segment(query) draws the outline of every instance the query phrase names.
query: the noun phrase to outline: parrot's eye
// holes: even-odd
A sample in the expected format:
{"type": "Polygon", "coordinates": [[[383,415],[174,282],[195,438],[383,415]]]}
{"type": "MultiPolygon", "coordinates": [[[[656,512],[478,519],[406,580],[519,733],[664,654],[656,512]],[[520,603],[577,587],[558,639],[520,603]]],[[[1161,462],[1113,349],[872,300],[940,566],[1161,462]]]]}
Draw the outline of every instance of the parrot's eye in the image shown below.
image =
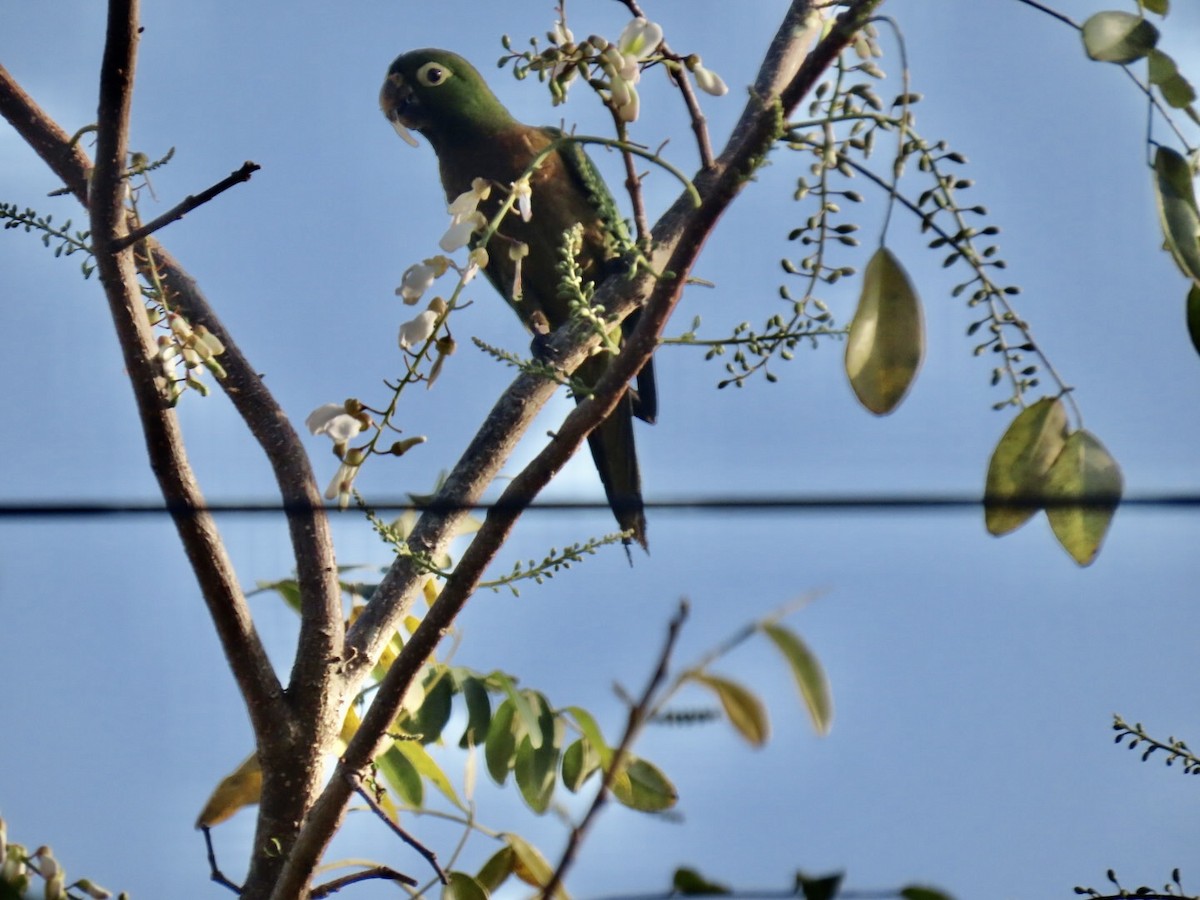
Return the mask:
{"type": "Polygon", "coordinates": [[[423,85],[432,87],[443,83],[453,75],[452,71],[447,67],[442,64],[435,62],[428,62],[420,67],[417,72],[417,79],[423,85]]]}

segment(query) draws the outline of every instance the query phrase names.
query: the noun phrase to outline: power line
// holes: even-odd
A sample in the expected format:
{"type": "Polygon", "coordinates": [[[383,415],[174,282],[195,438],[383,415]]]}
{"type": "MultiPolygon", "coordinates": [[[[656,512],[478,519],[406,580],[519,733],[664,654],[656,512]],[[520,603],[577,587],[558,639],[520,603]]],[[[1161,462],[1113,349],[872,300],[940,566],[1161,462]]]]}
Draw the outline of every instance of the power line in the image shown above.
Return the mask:
{"type": "MultiPolygon", "coordinates": [[[[716,512],[908,512],[981,509],[984,501],[979,495],[915,493],[911,494],[750,496],[701,496],[647,500],[643,507],[648,511],[716,512]]],[[[0,519],[89,518],[160,515],[178,512],[258,515],[311,510],[308,506],[286,506],[270,501],[212,502],[201,508],[168,505],[158,501],[106,500],[59,500],[37,499],[0,501],[0,519]]],[[[1200,507],[1200,493],[1179,492],[1137,495],[1120,499],[1120,507],[1173,508],[1189,509],[1200,507]]],[[[1037,508],[1084,505],[1113,505],[1113,496],[1075,498],[1068,501],[1037,497],[1013,498],[1007,505],[1012,507],[1037,508]]],[[[458,511],[463,507],[393,498],[367,504],[374,512],[431,511],[445,512],[458,511]]],[[[529,505],[528,512],[572,512],[610,509],[604,500],[546,500],[529,505]]],[[[484,502],[464,508],[477,513],[498,508],[500,504],[484,502]]],[[[336,506],[323,506],[327,512],[340,512],[336,506]]]]}

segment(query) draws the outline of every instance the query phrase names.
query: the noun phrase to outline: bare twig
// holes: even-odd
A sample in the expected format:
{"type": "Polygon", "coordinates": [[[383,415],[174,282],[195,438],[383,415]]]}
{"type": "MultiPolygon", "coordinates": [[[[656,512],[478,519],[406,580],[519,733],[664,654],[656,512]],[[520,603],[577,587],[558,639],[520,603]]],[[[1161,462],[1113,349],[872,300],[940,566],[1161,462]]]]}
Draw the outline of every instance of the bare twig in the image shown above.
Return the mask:
{"type": "Polygon", "coordinates": [[[208,202],[235,185],[249,180],[253,172],[257,171],[262,167],[248,160],[237,170],[209,188],[196,195],[190,195],[170,210],[131,232],[115,245],[115,250],[121,250],[133,245],[169,224],[182,218],[189,212],[208,202]]]}
{"type": "Polygon", "coordinates": [[[670,658],[689,609],[687,601],[681,600],[678,610],[670,622],[666,638],[655,668],[638,701],[629,710],[626,728],[607,768],[594,800],[581,821],[571,829],[564,852],[550,880],[543,888],[541,894],[542,898],[552,898],[558,890],[567,872],[573,864],[579,848],[588,831],[605,804],[614,780],[621,772],[626,755],[648,717],[658,691],[666,676],[670,658]]]}
{"type": "MultiPolygon", "coordinates": [[[[423,857],[435,871],[442,884],[448,884],[448,877],[438,862],[435,853],[413,837],[389,816],[372,794],[364,785],[361,774],[342,768],[342,775],[356,792],[362,797],[372,811],[399,837],[423,857]]],[[[412,880],[413,886],[418,882],[412,880]]]]}
{"type": "Polygon", "coordinates": [[[308,896],[313,900],[319,900],[352,884],[374,879],[390,880],[411,887],[416,887],[419,883],[416,879],[385,866],[380,865],[366,869],[337,878],[314,887],[308,896]]]}
{"type": "Polygon", "coordinates": [[[205,825],[201,827],[205,842],[208,862],[210,866],[210,880],[229,889],[234,893],[240,896],[242,887],[225,876],[218,865],[209,827],[205,825]]]}

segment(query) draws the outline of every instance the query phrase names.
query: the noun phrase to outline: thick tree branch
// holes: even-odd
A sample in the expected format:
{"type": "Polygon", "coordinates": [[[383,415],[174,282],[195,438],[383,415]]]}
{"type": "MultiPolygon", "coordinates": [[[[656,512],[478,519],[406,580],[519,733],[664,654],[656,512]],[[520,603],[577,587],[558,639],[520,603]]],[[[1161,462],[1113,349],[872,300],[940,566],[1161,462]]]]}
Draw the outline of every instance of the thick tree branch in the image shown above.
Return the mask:
{"type": "Polygon", "coordinates": [[[331,538],[307,455],[288,420],[184,271],[152,238],[138,242],[136,254],[129,248],[125,206],[128,110],[134,70],[136,2],[113,2],[101,81],[97,166],[94,176],[86,154],[0,68],[0,111],[90,212],[97,265],[110,305],[144,430],[150,460],[205,599],[230,666],[247,705],[265,774],[254,861],[244,896],[262,895],[269,890],[281,857],[316,793],[326,747],[339,730],[343,690],[335,677],[343,646],[343,619],[331,538]],[[208,327],[227,347],[222,362],[229,376],[220,383],[268,456],[280,488],[296,557],[303,617],[289,691],[285,696],[259,640],[235,574],[190,469],[177,420],[157,384],[156,347],[137,285],[137,262],[147,271],[152,266],[166,283],[169,300],[191,323],[208,327]]]}
{"type": "MultiPolygon", "coordinates": [[[[153,237],[140,242],[137,258],[145,269],[151,258],[167,287],[171,304],[191,323],[206,326],[227,348],[221,360],[228,376],[219,382],[265,453],[273,469],[287,513],[306,627],[301,636],[291,683],[295,686],[309,685],[308,692],[320,691],[324,680],[320,673],[327,661],[342,653],[342,618],[331,537],[319,490],[299,437],[249,361],[208,304],[197,285],[173,257],[153,237]]],[[[80,203],[87,207],[92,163],[83,149],[26,94],[7,70],[0,66],[0,113],[61,180],[80,203]]],[[[220,587],[224,579],[205,577],[198,568],[196,573],[215,620],[231,609],[234,619],[244,618],[231,594],[220,587]]],[[[231,629],[216,623],[232,665],[231,646],[223,637],[237,633],[242,626],[234,622],[231,629]]],[[[201,565],[208,555],[201,549],[198,555],[201,565]]]]}
{"type": "MultiPolygon", "coordinates": [[[[864,0],[851,6],[811,55],[824,63],[799,62],[821,26],[813,11],[815,0],[794,0],[765,60],[756,86],[766,89],[753,96],[725,150],[712,167],[695,177],[701,200],[699,208],[685,191],[655,225],[651,267],[667,274],[657,280],[645,275],[635,281],[608,279],[593,300],[618,318],[644,304],[638,325],[587,401],[576,406],[541,453],[509,483],[422,621],[379,686],[357,732],[344,753],[339,774],[331,779],[313,808],[272,895],[281,900],[300,891],[345,812],[351,789],[345,775],[362,770],[377,752],[406,692],[470,596],[522,511],[582,444],[587,434],[612,412],[630,381],[651,357],[705,239],[779,136],[781,122],[882,0],[864,0]]],[[[453,535],[453,527],[464,513],[452,512],[475,504],[556,385],[538,376],[521,374],[500,399],[434,500],[438,510],[422,515],[407,543],[415,554],[442,551],[453,535]]],[[[361,679],[408,610],[427,574],[408,556],[398,558],[346,638],[352,677],[361,679]]],[[[587,323],[569,323],[550,337],[548,355],[565,371],[571,371],[599,340],[587,323]]]]}

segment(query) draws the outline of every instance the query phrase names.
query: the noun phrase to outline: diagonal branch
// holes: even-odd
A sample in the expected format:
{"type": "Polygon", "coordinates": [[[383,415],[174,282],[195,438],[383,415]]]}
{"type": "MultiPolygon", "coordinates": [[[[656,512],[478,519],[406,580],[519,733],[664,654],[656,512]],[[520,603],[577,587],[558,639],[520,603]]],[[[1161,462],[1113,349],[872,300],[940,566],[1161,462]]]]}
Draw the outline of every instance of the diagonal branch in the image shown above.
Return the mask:
{"type": "MultiPolygon", "coordinates": [[[[227,348],[221,360],[228,376],[219,382],[263,450],[273,468],[287,515],[297,570],[304,621],[314,625],[301,635],[292,682],[316,690],[321,682],[319,667],[342,650],[342,623],[331,535],[311,466],[299,438],[284,413],[187,272],[153,237],[142,241],[135,260],[144,266],[154,265],[168,287],[171,303],[192,323],[206,326],[227,348]]],[[[5,68],[0,65],[0,113],[63,182],[74,197],[86,207],[93,164],[81,147],[25,92],[5,68]]],[[[247,700],[246,685],[254,680],[239,675],[234,659],[241,654],[242,636],[252,632],[235,578],[211,570],[216,554],[202,547],[189,556],[230,661],[247,700]]],[[[213,528],[211,537],[201,539],[201,545],[219,541],[213,528]]],[[[189,538],[181,533],[186,549],[189,538]]],[[[257,650],[251,655],[265,659],[257,650]]]]}
{"type": "MultiPolygon", "coordinates": [[[[282,900],[300,891],[342,817],[351,791],[344,773],[359,771],[372,759],[408,688],[470,596],[522,511],[616,406],[629,382],[651,357],[705,239],[779,136],[782,121],[882,0],[856,0],[803,64],[799,63],[823,23],[814,13],[815,0],[794,0],[767,55],[751,100],[726,148],[712,168],[699,173],[694,184],[702,199],[698,208],[692,195],[685,191],[655,225],[651,268],[667,274],[657,280],[645,275],[633,281],[611,277],[593,299],[618,318],[642,305],[639,323],[588,399],[575,407],[540,454],[511,481],[489,513],[439,595],[380,684],[358,730],[343,755],[338,776],[331,779],[311,811],[271,896],[282,900]]],[[[522,373],[499,400],[434,500],[435,510],[422,515],[408,541],[410,552],[427,555],[446,548],[462,510],[474,504],[557,384],[539,376],[522,373]]],[[[427,573],[408,555],[398,558],[347,636],[348,675],[359,684],[413,601],[427,573]]],[[[569,323],[549,338],[547,355],[563,373],[570,372],[599,340],[587,323],[569,323]]]]}

